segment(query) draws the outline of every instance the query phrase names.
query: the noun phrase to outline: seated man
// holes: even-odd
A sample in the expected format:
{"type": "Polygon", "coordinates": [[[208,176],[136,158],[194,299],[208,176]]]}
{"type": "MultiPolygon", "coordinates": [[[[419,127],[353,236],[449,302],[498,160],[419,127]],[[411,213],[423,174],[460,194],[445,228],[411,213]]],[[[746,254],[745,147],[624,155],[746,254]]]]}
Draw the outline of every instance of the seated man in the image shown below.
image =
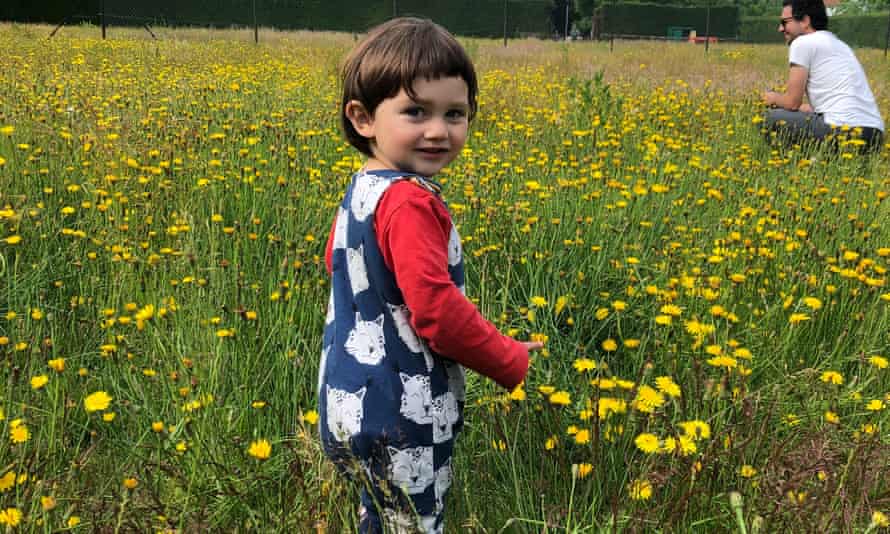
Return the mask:
{"type": "Polygon", "coordinates": [[[841,143],[844,139],[858,137],[859,141],[852,141],[864,151],[879,151],[882,146],[884,124],[862,67],[849,46],[827,30],[828,20],[823,0],[784,0],[781,20],[778,28],[789,45],[790,73],[786,93],[764,92],[763,99],[766,104],[775,108],[768,112],[765,121],[768,136],[774,132],[783,141],[789,144],[828,140],[841,143]],[[806,92],[810,105],[803,104],[803,97],[806,92]]]}

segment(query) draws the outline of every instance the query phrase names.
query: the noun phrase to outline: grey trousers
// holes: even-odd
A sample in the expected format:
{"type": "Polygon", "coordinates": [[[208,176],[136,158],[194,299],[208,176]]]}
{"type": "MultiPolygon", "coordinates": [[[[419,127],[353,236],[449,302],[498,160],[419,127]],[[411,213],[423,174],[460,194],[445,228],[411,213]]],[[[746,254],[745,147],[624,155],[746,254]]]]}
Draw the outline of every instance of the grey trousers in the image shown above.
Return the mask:
{"type": "Polygon", "coordinates": [[[764,119],[766,128],[764,133],[769,141],[772,137],[774,132],[777,138],[788,146],[796,144],[801,145],[816,143],[826,143],[833,148],[839,148],[842,141],[858,137],[865,143],[858,146],[859,151],[864,153],[871,151],[878,152],[882,148],[883,132],[879,129],[867,127],[852,128],[847,131],[843,131],[837,127],[826,123],[821,114],[780,109],[770,109],[764,119]]]}

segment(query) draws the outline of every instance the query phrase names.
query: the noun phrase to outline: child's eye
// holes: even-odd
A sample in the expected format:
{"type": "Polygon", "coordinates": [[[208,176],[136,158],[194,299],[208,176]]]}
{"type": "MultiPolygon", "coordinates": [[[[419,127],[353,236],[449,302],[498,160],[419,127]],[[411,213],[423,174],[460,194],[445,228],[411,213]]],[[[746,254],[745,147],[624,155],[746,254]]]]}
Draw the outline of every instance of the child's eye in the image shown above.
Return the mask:
{"type": "Polygon", "coordinates": [[[409,116],[414,117],[418,117],[422,116],[424,111],[422,107],[416,106],[414,107],[410,107],[403,110],[403,113],[409,116]]]}
{"type": "Polygon", "coordinates": [[[466,116],[466,111],[459,109],[453,109],[446,112],[446,117],[453,120],[462,118],[466,116]]]}

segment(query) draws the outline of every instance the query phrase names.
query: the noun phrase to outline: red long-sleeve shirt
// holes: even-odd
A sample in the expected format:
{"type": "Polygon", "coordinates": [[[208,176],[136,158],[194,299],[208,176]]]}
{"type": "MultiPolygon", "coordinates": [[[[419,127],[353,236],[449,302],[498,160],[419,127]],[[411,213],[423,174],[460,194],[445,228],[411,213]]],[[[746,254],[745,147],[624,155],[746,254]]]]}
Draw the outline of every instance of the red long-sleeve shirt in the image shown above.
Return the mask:
{"type": "MultiPolygon", "coordinates": [[[[448,269],[448,245],[452,224],[451,217],[441,200],[429,191],[408,181],[400,181],[389,187],[375,209],[374,227],[378,245],[388,269],[393,273],[411,315],[410,322],[415,331],[434,351],[492,379],[505,388],[512,389],[524,380],[528,367],[528,352],[522,344],[498,331],[461,292],[451,279],[448,269]]],[[[333,225],[326,247],[326,265],[330,274],[334,229],[333,225]]]]}

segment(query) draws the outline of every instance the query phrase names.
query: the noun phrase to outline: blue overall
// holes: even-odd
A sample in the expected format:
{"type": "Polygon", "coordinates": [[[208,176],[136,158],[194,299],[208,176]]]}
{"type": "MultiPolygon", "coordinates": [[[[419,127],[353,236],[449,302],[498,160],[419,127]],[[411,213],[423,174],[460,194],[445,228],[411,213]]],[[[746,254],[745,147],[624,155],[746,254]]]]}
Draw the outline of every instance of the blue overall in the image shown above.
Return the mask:
{"type": "MultiPolygon", "coordinates": [[[[439,187],[431,180],[394,171],[363,171],[355,174],[337,214],[332,246],[332,284],[325,326],[318,389],[321,438],[325,452],[345,474],[362,483],[363,516],[360,532],[397,531],[401,528],[436,533],[443,531],[444,499],[452,480],[452,455],[455,438],[463,425],[465,380],[464,367],[431,351],[410,326],[410,315],[394,276],[384,263],[374,228],[374,215],[379,199],[394,182],[408,180],[438,195],[439,187]]],[[[449,247],[449,274],[457,287],[464,288],[464,274],[459,235],[452,229],[449,247]]]]}

